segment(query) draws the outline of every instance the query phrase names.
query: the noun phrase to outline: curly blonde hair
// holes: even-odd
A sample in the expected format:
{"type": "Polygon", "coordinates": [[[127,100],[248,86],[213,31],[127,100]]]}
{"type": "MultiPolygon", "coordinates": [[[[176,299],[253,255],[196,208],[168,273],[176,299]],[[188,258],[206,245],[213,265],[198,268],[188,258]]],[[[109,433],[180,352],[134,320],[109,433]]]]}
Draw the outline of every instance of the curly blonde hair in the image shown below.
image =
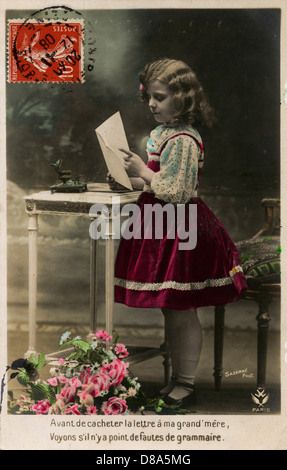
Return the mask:
{"type": "Polygon", "coordinates": [[[214,109],[209,105],[207,97],[200,83],[192,69],[185,63],[181,61],[166,58],[147,64],[139,75],[141,85],[140,90],[141,97],[144,102],[148,102],[147,86],[150,81],[154,80],[158,80],[168,85],[168,87],[173,97],[172,103],[173,107],[173,123],[181,123],[197,125],[204,125],[210,128],[215,121],[214,109]]]}

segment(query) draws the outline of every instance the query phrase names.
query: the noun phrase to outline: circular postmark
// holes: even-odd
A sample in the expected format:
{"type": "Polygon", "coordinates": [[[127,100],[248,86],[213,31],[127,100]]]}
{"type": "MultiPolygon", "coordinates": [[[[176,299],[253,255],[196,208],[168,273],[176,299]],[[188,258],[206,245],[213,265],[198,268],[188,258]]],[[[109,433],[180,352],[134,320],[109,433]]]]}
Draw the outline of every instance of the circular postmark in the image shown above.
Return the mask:
{"type": "Polygon", "coordinates": [[[93,29],[91,23],[86,27],[83,14],[64,6],[46,8],[33,13],[29,18],[9,20],[9,82],[16,82],[84,82],[85,78],[84,62],[85,56],[85,44],[88,44],[88,51],[89,63],[86,67],[89,71],[93,69],[93,64],[95,60],[93,56],[96,50],[93,29]]]}

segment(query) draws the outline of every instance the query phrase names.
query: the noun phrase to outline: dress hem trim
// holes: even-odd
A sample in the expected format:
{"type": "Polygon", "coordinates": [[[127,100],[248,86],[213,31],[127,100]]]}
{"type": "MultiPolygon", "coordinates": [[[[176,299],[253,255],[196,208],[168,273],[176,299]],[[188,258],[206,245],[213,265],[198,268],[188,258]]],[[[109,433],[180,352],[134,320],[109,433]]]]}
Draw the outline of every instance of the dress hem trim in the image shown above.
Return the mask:
{"type": "Polygon", "coordinates": [[[235,273],[243,272],[242,268],[241,266],[235,266],[231,272],[229,277],[213,279],[208,279],[204,281],[198,282],[179,282],[171,280],[160,282],[141,282],[123,279],[115,276],[114,283],[115,286],[122,287],[129,290],[140,291],[160,291],[170,289],[182,291],[201,290],[205,289],[207,287],[220,287],[229,285],[233,283],[233,278],[235,273]]]}

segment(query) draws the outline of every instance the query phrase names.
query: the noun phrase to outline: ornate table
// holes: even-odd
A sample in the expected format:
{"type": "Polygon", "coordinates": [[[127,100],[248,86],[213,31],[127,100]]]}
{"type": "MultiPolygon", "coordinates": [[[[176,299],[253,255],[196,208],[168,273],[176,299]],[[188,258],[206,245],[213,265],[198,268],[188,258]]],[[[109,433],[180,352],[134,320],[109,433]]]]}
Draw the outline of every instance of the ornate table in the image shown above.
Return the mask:
{"type": "MultiPolygon", "coordinates": [[[[117,218],[124,205],[135,203],[140,195],[139,191],[118,192],[110,190],[108,184],[99,183],[88,184],[88,191],[81,193],[67,193],[44,191],[24,197],[28,216],[29,250],[29,344],[26,358],[36,351],[37,293],[37,280],[38,236],[38,219],[40,214],[59,215],[87,216],[91,222],[101,215],[105,220],[105,309],[106,331],[112,332],[113,328],[114,278],[114,243],[119,234],[113,233],[114,225],[112,221],[113,217],[117,218]],[[97,213],[98,208],[103,210],[97,213]]],[[[97,281],[96,277],[97,259],[97,239],[90,237],[90,335],[97,329],[97,301],[96,297],[97,291],[96,287],[97,281]]]]}

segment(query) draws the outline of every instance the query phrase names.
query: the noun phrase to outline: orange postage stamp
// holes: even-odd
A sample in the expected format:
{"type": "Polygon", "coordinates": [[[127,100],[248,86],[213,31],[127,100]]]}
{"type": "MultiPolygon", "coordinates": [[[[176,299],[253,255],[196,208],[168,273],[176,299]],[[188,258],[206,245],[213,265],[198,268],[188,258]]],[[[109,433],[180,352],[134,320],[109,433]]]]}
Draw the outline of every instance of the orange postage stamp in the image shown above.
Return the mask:
{"type": "Polygon", "coordinates": [[[84,33],[84,25],[83,20],[79,19],[75,20],[48,20],[31,18],[27,20],[18,19],[9,21],[8,28],[8,47],[9,55],[8,78],[8,82],[84,82],[84,77],[83,67],[84,59],[83,47],[84,33]]]}

